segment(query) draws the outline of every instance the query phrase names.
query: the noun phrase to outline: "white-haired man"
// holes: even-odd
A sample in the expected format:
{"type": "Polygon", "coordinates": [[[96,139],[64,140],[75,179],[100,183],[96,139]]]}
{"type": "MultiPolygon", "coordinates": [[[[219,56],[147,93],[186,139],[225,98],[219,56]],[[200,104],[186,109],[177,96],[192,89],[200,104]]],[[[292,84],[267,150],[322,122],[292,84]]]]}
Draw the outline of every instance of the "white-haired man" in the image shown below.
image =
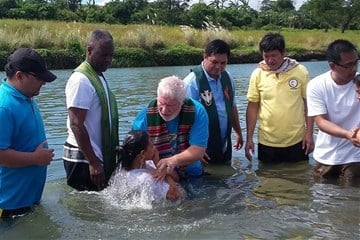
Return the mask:
{"type": "Polygon", "coordinates": [[[201,160],[205,153],[209,134],[208,131],[208,116],[203,106],[198,102],[186,97],[186,87],[183,81],[174,75],[160,80],[157,90],[157,99],[150,101],[147,107],[140,111],[136,117],[133,124],[133,129],[147,131],[151,138],[159,153],[160,160],[157,164],[159,174],[154,176],[160,179],[164,178],[165,169],[169,172],[176,168],[180,176],[187,177],[197,177],[202,175],[202,167],[201,160]]]}

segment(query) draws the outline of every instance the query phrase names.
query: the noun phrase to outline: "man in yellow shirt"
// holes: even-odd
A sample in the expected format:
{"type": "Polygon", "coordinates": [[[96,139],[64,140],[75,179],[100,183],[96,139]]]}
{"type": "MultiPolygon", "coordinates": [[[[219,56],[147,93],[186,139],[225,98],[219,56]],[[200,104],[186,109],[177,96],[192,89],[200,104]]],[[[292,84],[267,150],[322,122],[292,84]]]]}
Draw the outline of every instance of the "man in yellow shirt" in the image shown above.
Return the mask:
{"type": "Polygon", "coordinates": [[[247,137],[247,141],[245,147],[245,154],[248,160],[251,160],[254,152],[254,146],[253,137],[257,119],[259,119],[258,130],[258,159],[263,163],[295,162],[303,160],[308,160],[308,154],[313,151],[314,146],[313,135],[313,119],[306,117],[307,108],[306,105],[306,91],[307,83],[309,78],[307,69],[296,61],[285,56],[285,41],[282,35],[275,33],[268,33],[261,40],[259,46],[263,59],[251,75],[247,96],[248,102],[246,113],[247,137]]]}

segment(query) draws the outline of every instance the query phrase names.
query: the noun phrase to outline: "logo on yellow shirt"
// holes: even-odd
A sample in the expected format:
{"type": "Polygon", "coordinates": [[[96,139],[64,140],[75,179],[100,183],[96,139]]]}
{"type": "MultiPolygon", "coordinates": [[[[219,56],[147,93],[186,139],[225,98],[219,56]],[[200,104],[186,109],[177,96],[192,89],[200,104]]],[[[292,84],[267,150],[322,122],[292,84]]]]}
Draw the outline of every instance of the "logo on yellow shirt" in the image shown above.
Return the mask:
{"type": "Polygon", "coordinates": [[[288,83],[290,87],[290,89],[296,89],[298,86],[298,80],[296,79],[290,79],[288,83]]]}

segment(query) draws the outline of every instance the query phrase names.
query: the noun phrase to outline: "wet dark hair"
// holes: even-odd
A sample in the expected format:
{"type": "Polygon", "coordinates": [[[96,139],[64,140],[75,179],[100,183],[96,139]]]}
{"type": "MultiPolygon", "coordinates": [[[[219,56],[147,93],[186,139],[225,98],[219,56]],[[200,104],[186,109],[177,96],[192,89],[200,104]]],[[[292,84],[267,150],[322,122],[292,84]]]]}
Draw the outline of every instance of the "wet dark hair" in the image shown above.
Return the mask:
{"type": "Polygon", "coordinates": [[[131,165],[134,160],[139,153],[143,150],[145,150],[148,144],[149,136],[145,131],[137,130],[133,130],[128,132],[124,139],[123,143],[118,149],[117,154],[118,164],[117,168],[121,167],[127,171],[131,170],[131,165]]]}
{"type": "Polygon", "coordinates": [[[262,38],[259,44],[259,49],[261,54],[264,52],[268,52],[270,51],[277,50],[281,52],[282,54],[285,50],[285,42],[284,38],[281,34],[277,33],[269,32],[262,38]]]}
{"type": "Polygon", "coordinates": [[[228,44],[224,41],[219,39],[212,40],[214,41],[209,42],[205,48],[205,55],[208,56],[209,56],[213,54],[227,54],[228,59],[230,55],[230,48],[228,44]]]}
{"type": "Polygon", "coordinates": [[[354,44],[353,45],[350,41],[342,39],[338,39],[329,44],[328,48],[326,53],[328,62],[330,62],[339,63],[341,60],[341,54],[343,53],[356,52],[357,50],[354,44]]]}

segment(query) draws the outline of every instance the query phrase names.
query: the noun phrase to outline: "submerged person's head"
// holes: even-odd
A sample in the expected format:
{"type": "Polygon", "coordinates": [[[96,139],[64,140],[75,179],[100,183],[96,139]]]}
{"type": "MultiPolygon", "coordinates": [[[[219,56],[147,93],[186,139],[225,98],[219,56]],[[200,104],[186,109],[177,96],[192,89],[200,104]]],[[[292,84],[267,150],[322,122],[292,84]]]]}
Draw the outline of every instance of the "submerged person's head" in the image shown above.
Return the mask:
{"type": "Polygon", "coordinates": [[[126,135],[124,140],[118,152],[118,159],[120,164],[123,169],[127,170],[135,169],[143,167],[146,160],[153,160],[155,152],[154,146],[149,136],[145,131],[137,130],[132,130],[126,135]]]}
{"type": "Polygon", "coordinates": [[[166,121],[170,121],[177,117],[180,112],[182,106],[186,97],[186,87],[184,82],[179,78],[175,76],[170,76],[160,80],[157,90],[157,105],[159,112],[160,116],[166,121]]]}

